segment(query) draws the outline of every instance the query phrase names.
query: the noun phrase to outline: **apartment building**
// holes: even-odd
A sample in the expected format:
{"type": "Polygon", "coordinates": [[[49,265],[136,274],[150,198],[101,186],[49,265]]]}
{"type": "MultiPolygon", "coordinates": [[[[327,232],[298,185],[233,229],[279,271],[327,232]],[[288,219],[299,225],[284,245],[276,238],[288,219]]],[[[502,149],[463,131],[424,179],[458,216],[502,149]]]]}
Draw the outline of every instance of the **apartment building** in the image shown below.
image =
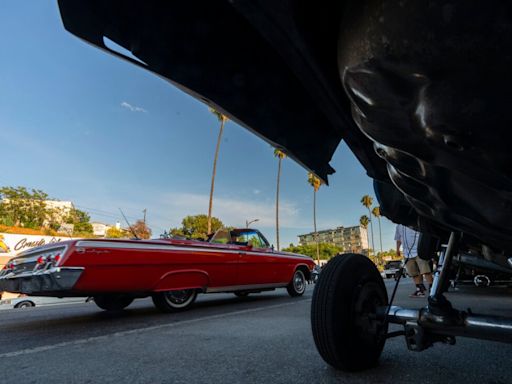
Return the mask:
{"type": "MultiPolygon", "coordinates": [[[[368,250],[368,244],[367,229],[360,226],[344,227],[341,226],[334,229],[321,230],[317,232],[318,240],[319,243],[326,243],[334,245],[341,248],[345,252],[351,252],[367,254],[368,250]]],[[[300,245],[306,245],[315,244],[315,234],[313,232],[301,235],[298,235],[300,245]]]]}

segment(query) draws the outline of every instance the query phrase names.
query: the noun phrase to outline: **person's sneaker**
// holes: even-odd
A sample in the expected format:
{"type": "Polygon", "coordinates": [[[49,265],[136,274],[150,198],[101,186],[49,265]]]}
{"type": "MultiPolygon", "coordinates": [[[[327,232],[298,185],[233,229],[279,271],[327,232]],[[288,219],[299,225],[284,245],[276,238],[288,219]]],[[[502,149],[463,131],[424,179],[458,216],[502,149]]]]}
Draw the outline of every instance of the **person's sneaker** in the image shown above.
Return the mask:
{"type": "Polygon", "coordinates": [[[410,295],[409,296],[409,297],[414,298],[421,298],[426,296],[424,292],[420,290],[416,290],[415,292],[410,295]]]}

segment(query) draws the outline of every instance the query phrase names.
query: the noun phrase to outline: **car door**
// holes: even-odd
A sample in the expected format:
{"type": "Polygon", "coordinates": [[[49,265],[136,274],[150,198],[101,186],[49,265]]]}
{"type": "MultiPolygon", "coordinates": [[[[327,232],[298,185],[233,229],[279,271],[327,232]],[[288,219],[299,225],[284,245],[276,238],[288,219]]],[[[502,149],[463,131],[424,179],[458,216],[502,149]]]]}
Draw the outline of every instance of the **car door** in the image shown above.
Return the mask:
{"type": "Polygon", "coordinates": [[[258,231],[244,233],[245,239],[248,245],[239,249],[238,276],[238,285],[256,285],[275,284],[280,282],[279,273],[280,268],[279,264],[283,260],[278,257],[265,239],[261,237],[258,231]]]}

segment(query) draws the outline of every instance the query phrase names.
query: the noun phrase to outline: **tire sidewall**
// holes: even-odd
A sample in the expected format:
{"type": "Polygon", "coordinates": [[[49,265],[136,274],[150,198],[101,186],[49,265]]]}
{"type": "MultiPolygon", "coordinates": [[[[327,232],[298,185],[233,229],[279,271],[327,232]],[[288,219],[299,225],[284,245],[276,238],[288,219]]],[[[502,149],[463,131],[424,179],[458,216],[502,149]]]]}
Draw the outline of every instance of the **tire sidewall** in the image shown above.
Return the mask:
{"type": "Polygon", "coordinates": [[[179,304],[175,303],[171,300],[170,301],[168,294],[171,292],[161,292],[153,294],[152,297],[153,302],[157,309],[165,313],[169,313],[183,311],[187,309],[192,306],[195,301],[197,297],[198,292],[196,290],[192,290],[191,296],[183,303],[179,304]]]}
{"type": "Polygon", "coordinates": [[[127,307],[133,302],[133,298],[127,296],[119,295],[98,295],[93,297],[95,304],[100,308],[107,311],[120,311],[127,307]]]}
{"type": "Polygon", "coordinates": [[[297,269],[294,273],[290,282],[287,287],[288,292],[290,296],[294,297],[301,296],[303,295],[306,289],[306,281],[305,277],[304,272],[299,269],[297,269]],[[297,280],[300,279],[300,282],[297,280]]]}
{"type": "Polygon", "coordinates": [[[186,293],[189,295],[187,299],[182,303],[178,303],[174,301],[173,300],[171,296],[173,292],[167,292],[163,293],[163,297],[166,303],[169,307],[171,307],[176,310],[181,310],[186,308],[192,304],[194,302],[197,295],[197,292],[193,290],[188,290],[191,291],[186,293]]]}
{"type": "Polygon", "coordinates": [[[18,303],[15,307],[15,308],[20,309],[29,308],[34,306],[31,302],[25,301],[18,303]]]}
{"type": "Polygon", "coordinates": [[[352,254],[338,256],[329,262],[320,276],[313,293],[311,312],[313,334],[317,348],[325,361],[336,368],[351,371],[355,371],[368,368],[376,364],[384,346],[384,339],[378,341],[368,336],[354,324],[354,313],[355,305],[362,291],[369,283],[373,286],[375,291],[380,291],[379,298],[383,305],[387,304],[387,293],[382,277],[373,263],[366,256],[352,254]]]}

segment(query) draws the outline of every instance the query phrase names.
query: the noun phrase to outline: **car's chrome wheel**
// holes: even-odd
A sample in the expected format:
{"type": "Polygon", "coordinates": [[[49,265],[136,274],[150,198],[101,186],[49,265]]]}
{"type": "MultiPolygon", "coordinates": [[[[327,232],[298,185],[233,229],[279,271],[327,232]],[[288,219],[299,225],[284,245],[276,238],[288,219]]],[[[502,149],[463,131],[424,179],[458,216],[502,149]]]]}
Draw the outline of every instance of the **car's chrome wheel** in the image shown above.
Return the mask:
{"type": "Polygon", "coordinates": [[[195,291],[191,290],[180,290],[178,291],[165,292],[164,296],[169,305],[172,305],[178,308],[185,307],[190,304],[195,298],[195,291]]]}
{"type": "Polygon", "coordinates": [[[187,290],[180,290],[157,293],[152,296],[153,301],[156,307],[160,310],[164,312],[174,312],[186,309],[193,304],[197,296],[197,291],[192,289],[187,290]]]}
{"type": "Polygon", "coordinates": [[[35,305],[33,302],[29,301],[24,301],[19,303],[14,307],[17,308],[27,308],[34,307],[35,305]]]}
{"type": "Polygon", "coordinates": [[[476,276],[475,276],[473,281],[476,287],[489,287],[491,284],[491,280],[488,276],[484,275],[478,275],[476,276]]]}
{"type": "Polygon", "coordinates": [[[297,296],[301,296],[305,292],[306,286],[306,280],[304,274],[301,270],[296,270],[291,281],[287,287],[287,290],[290,296],[294,297],[297,296]]]}

